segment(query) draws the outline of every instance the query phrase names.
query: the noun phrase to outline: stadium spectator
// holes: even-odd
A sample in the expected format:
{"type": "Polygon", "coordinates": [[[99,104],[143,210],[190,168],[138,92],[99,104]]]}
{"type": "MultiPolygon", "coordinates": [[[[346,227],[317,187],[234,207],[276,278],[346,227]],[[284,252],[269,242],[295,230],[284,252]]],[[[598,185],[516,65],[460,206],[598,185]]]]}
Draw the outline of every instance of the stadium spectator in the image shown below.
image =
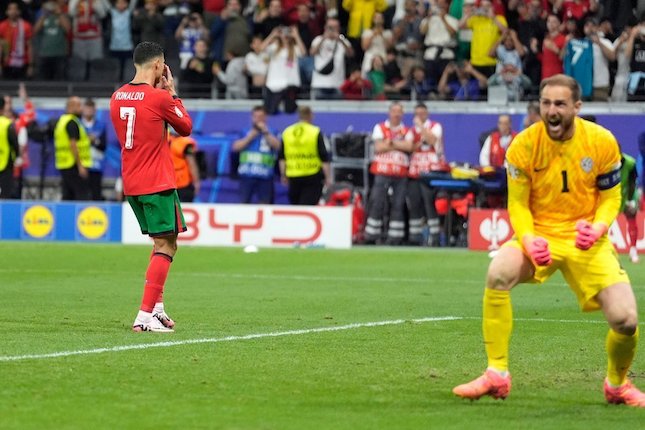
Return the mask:
{"type": "Polygon", "coordinates": [[[564,73],[562,60],[566,43],[566,36],[560,30],[561,22],[557,15],[551,13],[546,20],[547,30],[542,45],[541,53],[539,57],[541,62],[541,78],[544,79],[554,75],[564,73]]]}
{"type": "Polygon", "coordinates": [[[16,79],[18,80],[33,76],[32,39],[33,35],[32,26],[29,22],[21,18],[22,13],[20,8],[20,4],[16,1],[12,1],[7,4],[6,11],[6,19],[0,22],[0,40],[3,44],[2,51],[3,62],[2,74],[4,79],[16,79]]]}
{"type": "Polygon", "coordinates": [[[109,4],[106,0],[69,0],[68,13],[72,20],[72,55],[81,61],[85,61],[85,78],[87,79],[89,71],[89,62],[93,60],[104,58],[103,47],[103,32],[101,22],[107,15],[109,4]]]}
{"type": "Polygon", "coordinates": [[[374,176],[374,181],[369,195],[367,220],[365,230],[365,244],[381,244],[385,217],[389,219],[385,243],[389,245],[402,245],[405,234],[405,217],[404,212],[409,162],[409,155],[413,150],[413,144],[405,139],[407,129],[403,122],[403,107],[399,102],[394,102],[390,105],[387,120],[375,125],[372,134],[374,145],[374,157],[370,166],[370,171],[374,176]],[[392,189],[391,200],[388,206],[389,189],[392,189]],[[386,207],[389,207],[389,214],[385,213],[386,207]]]}
{"type": "Polygon", "coordinates": [[[86,131],[80,121],[80,117],[82,113],[82,103],[80,97],[72,96],[67,100],[65,113],[59,119],[54,129],[55,166],[61,176],[61,188],[62,200],[90,200],[91,195],[88,170],[92,165],[92,161],[90,149],[91,143],[86,131]]]}
{"type": "Polygon", "coordinates": [[[263,8],[257,11],[256,12],[253,18],[254,26],[254,34],[261,34],[263,38],[267,38],[276,28],[285,26],[286,22],[282,14],[282,6],[280,0],[270,0],[267,8],[263,8]]]}
{"type": "Polygon", "coordinates": [[[0,191],[0,199],[8,199],[12,198],[15,184],[14,175],[14,163],[19,152],[18,140],[15,128],[10,118],[5,115],[5,97],[0,99],[0,191]]]}
{"type": "Polygon", "coordinates": [[[585,35],[592,42],[593,56],[593,86],[592,101],[607,101],[609,97],[610,85],[610,78],[609,61],[615,61],[615,53],[613,45],[609,40],[605,38],[603,34],[599,32],[597,21],[593,18],[589,18],[585,21],[584,28],[585,35]]]}
{"type": "Polygon", "coordinates": [[[447,100],[463,101],[468,100],[479,101],[481,92],[487,87],[487,78],[467,61],[458,63],[450,62],[445,68],[438,85],[438,89],[440,97],[447,100]]]}
{"type": "Polygon", "coordinates": [[[133,18],[133,12],[136,6],[137,0],[116,0],[113,7],[109,7],[111,28],[110,35],[109,50],[110,56],[118,60],[119,64],[119,82],[124,81],[124,71],[126,63],[132,58],[132,53],[134,48],[132,22],[133,18]]]}
{"type": "Polygon", "coordinates": [[[251,87],[248,93],[254,98],[262,93],[264,85],[265,85],[269,59],[263,49],[263,38],[259,35],[254,35],[250,45],[251,50],[248,52],[244,58],[245,70],[251,79],[251,87]]]}
{"type": "Polygon", "coordinates": [[[613,43],[617,38],[611,21],[606,15],[599,20],[598,28],[598,32],[602,34],[608,40],[613,43]]]}
{"type": "Polygon", "coordinates": [[[266,112],[263,106],[255,106],[251,112],[251,126],[242,132],[245,136],[233,142],[232,151],[239,153],[239,163],[237,172],[239,179],[240,203],[272,204],[274,200],[274,177],[275,165],[280,144],[276,131],[267,124],[266,112]]]}
{"type": "Polygon", "coordinates": [[[385,57],[388,49],[390,49],[393,45],[393,36],[392,31],[384,27],[384,19],[382,13],[376,12],[373,17],[373,23],[371,28],[364,29],[361,36],[361,46],[364,53],[361,70],[364,75],[367,74],[372,67],[372,59],[376,56],[380,56],[382,60],[385,57]]]}
{"type": "Polygon", "coordinates": [[[181,202],[192,202],[199,196],[200,188],[200,181],[199,170],[196,158],[197,142],[191,136],[182,136],[177,133],[173,127],[169,127],[169,134],[170,153],[173,163],[178,197],[181,202]]]}
{"type": "Polygon", "coordinates": [[[382,57],[378,56],[374,56],[372,60],[372,65],[366,76],[370,83],[371,91],[371,95],[372,99],[379,100],[385,100],[386,98],[385,90],[386,86],[386,75],[384,70],[384,66],[382,57]]]}
{"type": "Polygon", "coordinates": [[[426,77],[425,67],[418,65],[411,68],[410,75],[403,89],[407,92],[409,92],[413,100],[427,100],[430,98],[435,98],[437,93],[437,86],[426,77]]]}
{"type": "Polygon", "coordinates": [[[34,26],[34,35],[39,39],[37,56],[38,60],[38,71],[37,75],[40,79],[47,80],[64,80],[66,77],[66,71],[69,52],[68,45],[68,37],[71,30],[71,23],[67,14],[62,12],[61,3],[57,0],[50,0],[42,5],[42,12],[34,26]]]}
{"type": "Polygon", "coordinates": [[[515,28],[509,25],[510,28],[516,31],[517,37],[524,48],[522,56],[522,65],[523,73],[530,79],[532,93],[534,89],[536,94],[541,80],[541,64],[539,59],[541,48],[541,43],[545,37],[546,29],[546,20],[547,16],[543,8],[541,0],[529,0],[527,1],[521,0],[518,5],[518,10],[519,14],[517,26],[515,28]]]}
{"type": "Polygon", "coordinates": [[[323,134],[320,129],[312,124],[314,114],[309,106],[303,106],[298,109],[299,121],[285,129],[282,134],[282,144],[279,154],[279,167],[283,184],[288,185],[288,195],[290,203],[294,205],[317,205],[322,195],[323,187],[331,184],[330,162],[331,158],[326,148],[323,134]]]}
{"type": "Polygon", "coordinates": [[[641,99],[645,94],[645,13],[640,18],[638,25],[631,30],[630,35],[625,48],[625,54],[630,60],[630,73],[627,88],[629,98],[637,96],[641,99]]]}
{"type": "Polygon", "coordinates": [[[107,132],[105,122],[97,118],[96,111],[96,104],[90,97],[83,102],[80,121],[86,132],[90,142],[90,147],[91,165],[88,169],[88,179],[91,196],[91,200],[97,201],[101,201],[105,199],[102,191],[102,185],[105,155],[107,140],[107,132]]]}
{"type": "Polygon", "coordinates": [[[495,56],[497,62],[496,71],[488,80],[488,87],[497,86],[502,86],[506,88],[509,101],[519,101],[523,96],[525,91],[531,88],[531,80],[523,73],[522,64],[522,57],[526,54],[526,50],[519,40],[515,31],[509,28],[503,35],[491,48],[490,54],[495,56]]]}
{"type": "Polygon", "coordinates": [[[422,21],[420,25],[420,30],[421,34],[425,35],[424,44],[426,47],[423,57],[428,78],[435,85],[437,85],[445,67],[450,61],[454,61],[456,58],[455,50],[457,46],[457,32],[459,28],[459,21],[448,14],[449,1],[445,0],[438,0],[434,6],[431,4],[428,8],[428,14],[422,21]]]}
{"type": "Polygon", "coordinates": [[[505,17],[496,14],[494,9],[490,0],[482,0],[479,7],[474,9],[470,8],[464,10],[464,14],[460,23],[461,28],[469,28],[473,31],[471,46],[470,61],[471,65],[481,73],[488,78],[495,73],[497,60],[490,52],[491,48],[501,37],[507,28],[507,23],[505,17]]]}
{"type": "Polygon", "coordinates": [[[172,332],[175,324],[165,311],[163,300],[164,285],[177,248],[177,237],[179,232],[187,231],[176,189],[174,169],[169,145],[165,136],[169,124],[181,135],[188,136],[192,130],[192,120],[177,95],[171,70],[164,62],[163,47],[153,42],[142,42],[135,47],[133,57],[136,71],[133,80],[120,88],[111,96],[110,113],[115,132],[121,146],[122,159],[123,191],[139,223],[142,233],[150,236],[155,243],[146,274],[143,297],[140,308],[132,327],[132,331],[172,332]]]}
{"type": "Polygon", "coordinates": [[[209,34],[208,29],[204,26],[202,16],[197,13],[192,13],[184,17],[176,30],[175,35],[176,40],[179,42],[179,50],[180,68],[185,69],[188,65],[189,61],[195,56],[195,43],[201,39],[207,39],[209,34]]]}
{"type": "Polygon", "coordinates": [[[383,64],[383,68],[385,75],[385,91],[391,93],[398,93],[405,84],[405,82],[397,61],[397,55],[395,50],[392,48],[387,51],[383,64]]]}
{"type": "Polygon", "coordinates": [[[387,7],[387,0],[342,0],[342,8],[348,11],[347,36],[353,48],[355,54],[358,61],[361,61],[363,57],[362,38],[364,31],[372,28],[374,14],[384,12],[387,7]]]}
{"type": "Polygon", "coordinates": [[[627,88],[630,72],[630,63],[631,59],[627,54],[627,47],[632,29],[636,23],[636,20],[633,16],[633,20],[625,24],[623,31],[619,37],[614,41],[613,45],[614,51],[616,55],[617,67],[614,79],[614,84],[611,93],[611,102],[623,102],[627,101],[627,88]]]}
{"type": "Polygon", "coordinates": [[[176,30],[183,19],[183,18],[191,13],[190,4],[183,0],[159,0],[164,20],[164,35],[167,37],[174,37],[176,30]]]}
{"type": "Polygon", "coordinates": [[[397,52],[397,61],[399,62],[403,76],[408,76],[413,66],[423,62],[422,41],[422,36],[420,31],[421,17],[425,16],[425,10],[422,3],[417,4],[414,0],[406,0],[404,4],[405,13],[402,18],[394,22],[393,29],[393,35],[394,45],[397,52]]]}
{"type": "Polygon", "coordinates": [[[572,18],[576,20],[583,20],[588,17],[588,15],[592,14],[598,11],[599,5],[599,0],[553,0],[553,9],[555,13],[559,13],[561,18],[564,20],[572,18]]]}
{"type": "Polygon", "coordinates": [[[326,23],[324,33],[313,40],[311,47],[310,53],[314,58],[314,69],[311,86],[314,92],[315,99],[336,99],[341,97],[340,88],[345,78],[345,56],[353,57],[353,50],[351,45],[347,39],[340,33],[340,24],[338,20],[333,18],[328,18],[326,23]]]}
{"type": "Polygon", "coordinates": [[[299,65],[301,77],[301,82],[303,87],[310,87],[314,66],[314,59],[310,54],[311,45],[315,37],[321,35],[321,29],[316,20],[314,13],[309,7],[309,3],[302,3],[297,6],[297,20],[295,24],[306,51],[299,59],[299,65]]]}
{"type": "MultiPolygon", "coordinates": [[[[217,63],[213,63],[213,71],[215,75],[226,87],[225,94],[225,99],[246,99],[248,96],[248,78],[245,72],[245,57],[233,57],[231,53],[227,53],[227,61],[226,70],[222,71],[221,66],[217,63]]],[[[205,53],[209,52],[206,48],[205,53]]]]}
{"type": "Polygon", "coordinates": [[[181,71],[181,88],[183,95],[187,98],[211,98],[211,85],[213,81],[215,73],[219,70],[210,56],[209,57],[208,45],[205,40],[200,39],[195,42],[194,49],[195,53],[188,61],[186,68],[181,71]]]}
{"type": "MultiPolygon", "coordinates": [[[[641,3],[645,4],[642,0],[638,2],[615,0],[604,0],[602,6],[602,12],[604,17],[610,22],[615,34],[620,35],[628,24],[634,17],[635,15],[634,3],[641,3]]],[[[629,26],[633,28],[633,23],[629,26]]]]}
{"type": "Polygon", "coordinates": [[[222,10],[220,16],[216,17],[212,25],[211,29],[212,49],[213,59],[218,62],[223,63],[225,53],[228,52],[232,53],[234,57],[243,56],[250,51],[251,28],[248,22],[241,14],[241,6],[239,0],[228,0],[226,8],[222,10]]]}
{"type": "Polygon", "coordinates": [[[147,41],[158,43],[163,46],[165,45],[164,30],[164,17],[159,11],[159,6],[157,0],[145,0],[143,10],[137,9],[133,12],[133,17],[132,27],[136,42],[147,41]]]}
{"type": "Polygon", "coordinates": [[[304,46],[294,25],[293,27],[276,27],[268,38],[264,40],[262,46],[269,59],[264,98],[265,111],[270,115],[278,113],[280,104],[284,102],[284,112],[289,114],[295,112],[297,108],[296,100],[298,90],[301,84],[298,58],[304,54],[304,46]]]}
{"type": "Polygon", "coordinates": [[[565,50],[563,62],[565,74],[574,78],[580,85],[583,99],[591,99],[593,92],[593,48],[591,40],[585,36],[583,21],[576,21],[576,28],[565,46],[565,50]]]}
{"type": "Polygon", "coordinates": [[[413,245],[429,246],[438,246],[440,242],[440,222],[435,205],[435,198],[438,190],[429,186],[427,175],[434,171],[439,170],[445,161],[443,142],[443,128],[440,123],[429,119],[428,110],[426,104],[420,103],[415,108],[415,113],[413,119],[413,125],[407,133],[406,138],[412,144],[414,151],[411,156],[408,175],[407,194],[409,221],[408,219],[408,242],[413,245]],[[424,239],[423,229],[428,228],[428,237],[424,239]]]}
{"type": "Polygon", "coordinates": [[[558,269],[562,272],[566,281],[577,297],[581,309],[585,311],[602,310],[610,328],[606,338],[608,360],[604,391],[606,402],[617,404],[623,403],[633,407],[645,407],[645,394],[632,385],[627,377],[638,343],[638,315],[637,306],[628,276],[622,268],[606,233],[618,213],[621,199],[619,147],[613,135],[602,127],[575,117],[581,108],[580,88],[571,77],[556,75],[542,82],[540,92],[542,123],[526,130],[517,137],[507,154],[509,198],[509,214],[515,237],[504,245],[489,265],[483,302],[483,334],[488,363],[485,373],[474,381],[455,387],[452,392],[463,398],[476,399],[486,395],[501,399],[508,397],[511,387],[508,353],[513,320],[510,290],[518,284],[528,282],[543,283],[558,269]],[[581,159],[590,160],[580,171],[581,159]],[[571,177],[567,176],[567,172],[581,172],[571,177]]]}
{"type": "Polygon", "coordinates": [[[358,67],[354,67],[350,72],[348,77],[342,84],[340,89],[344,99],[349,100],[366,100],[371,98],[371,82],[367,79],[363,78],[361,71],[358,67]]]}

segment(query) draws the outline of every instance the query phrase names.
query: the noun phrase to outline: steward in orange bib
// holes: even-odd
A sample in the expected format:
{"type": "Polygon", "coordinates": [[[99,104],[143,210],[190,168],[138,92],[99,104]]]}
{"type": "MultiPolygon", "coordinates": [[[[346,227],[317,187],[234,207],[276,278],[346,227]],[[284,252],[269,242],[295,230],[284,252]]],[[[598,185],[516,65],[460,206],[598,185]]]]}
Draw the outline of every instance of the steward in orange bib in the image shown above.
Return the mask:
{"type": "Polygon", "coordinates": [[[199,171],[195,156],[197,148],[197,144],[195,140],[189,136],[184,137],[177,135],[174,129],[170,128],[170,151],[174,167],[178,195],[181,202],[192,202],[199,193],[200,186],[199,171]]]}

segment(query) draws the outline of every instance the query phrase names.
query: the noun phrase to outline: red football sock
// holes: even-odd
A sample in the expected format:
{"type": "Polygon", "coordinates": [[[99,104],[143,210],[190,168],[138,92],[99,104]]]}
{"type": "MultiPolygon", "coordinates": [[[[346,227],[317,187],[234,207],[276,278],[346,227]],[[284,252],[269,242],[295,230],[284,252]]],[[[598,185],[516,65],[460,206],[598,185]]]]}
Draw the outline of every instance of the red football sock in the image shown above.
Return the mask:
{"type": "Polygon", "coordinates": [[[170,256],[160,253],[154,253],[150,261],[146,274],[146,279],[141,307],[140,309],[145,312],[152,312],[154,305],[158,302],[159,298],[162,293],[172,260],[170,256]]]}
{"type": "Polygon", "coordinates": [[[628,232],[630,239],[630,246],[635,248],[638,237],[638,229],[636,219],[636,217],[628,217],[626,218],[627,220],[628,232]]]}

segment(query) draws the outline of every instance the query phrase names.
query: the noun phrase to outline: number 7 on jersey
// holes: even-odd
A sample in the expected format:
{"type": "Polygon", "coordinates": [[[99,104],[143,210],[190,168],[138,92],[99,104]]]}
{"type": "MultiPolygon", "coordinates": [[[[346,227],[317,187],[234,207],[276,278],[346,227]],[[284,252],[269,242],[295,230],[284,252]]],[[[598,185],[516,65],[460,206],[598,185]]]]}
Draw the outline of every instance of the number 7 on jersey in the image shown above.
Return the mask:
{"type": "Polygon", "coordinates": [[[127,121],[126,126],[126,136],[124,145],[125,149],[132,149],[134,142],[133,138],[134,136],[134,130],[136,114],[136,109],[133,107],[120,107],[119,112],[120,119],[127,121]]]}

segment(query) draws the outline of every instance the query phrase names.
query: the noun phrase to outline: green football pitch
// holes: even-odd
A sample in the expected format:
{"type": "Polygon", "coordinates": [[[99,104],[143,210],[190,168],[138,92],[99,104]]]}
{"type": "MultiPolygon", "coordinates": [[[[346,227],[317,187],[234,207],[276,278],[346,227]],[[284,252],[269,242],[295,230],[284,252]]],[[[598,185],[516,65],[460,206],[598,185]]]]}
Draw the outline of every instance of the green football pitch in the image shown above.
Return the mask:
{"type": "MultiPolygon", "coordinates": [[[[645,411],[605,404],[602,392],[605,364],[604,341],[607,328],[600,313],[583,314],[559,274],[543,286],[522,285],[512,293],[515,321],[511,347],[512,394],[504,402],[486,398],[474,402],[458,399],[450,392],[453,386],[478,376],[486,366],[481,331],[481,298],[488,255],[464,250],[359,248],[347,251],[316,249],[262,249],[257,254],[244,254],[240,248],[180,248],[166,285],[165,306],[177,323],[175,334],[133,333],[129,330],[139,305],[150,248],[133,246],[1,242],[0,247],[0,429],[571,429],[636,429],[645,426],[645,411]]],[[[622,256],[639,298],[641,320],[645,320],[645,265],[633,265],[622,256]]],[[[645,348],[642,342],[630,377],[645,390],[645,348]]]]}

